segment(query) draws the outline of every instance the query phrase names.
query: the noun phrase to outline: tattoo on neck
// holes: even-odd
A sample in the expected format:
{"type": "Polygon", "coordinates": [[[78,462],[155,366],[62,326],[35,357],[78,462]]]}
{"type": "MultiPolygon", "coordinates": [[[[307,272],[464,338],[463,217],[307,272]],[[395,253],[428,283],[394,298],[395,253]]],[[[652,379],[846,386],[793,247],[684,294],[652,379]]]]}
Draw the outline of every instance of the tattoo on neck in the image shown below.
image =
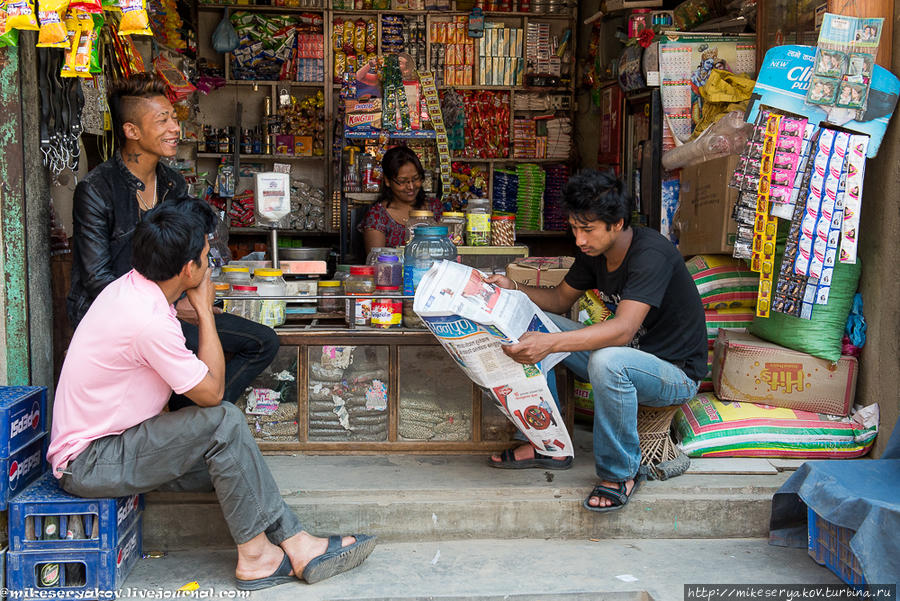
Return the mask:
{"type": "Polygon", "coordinates": [[[143,153],[131,152],[126,154],[127,162],[138,163],[139,161],[138,157],[143,153]]]}

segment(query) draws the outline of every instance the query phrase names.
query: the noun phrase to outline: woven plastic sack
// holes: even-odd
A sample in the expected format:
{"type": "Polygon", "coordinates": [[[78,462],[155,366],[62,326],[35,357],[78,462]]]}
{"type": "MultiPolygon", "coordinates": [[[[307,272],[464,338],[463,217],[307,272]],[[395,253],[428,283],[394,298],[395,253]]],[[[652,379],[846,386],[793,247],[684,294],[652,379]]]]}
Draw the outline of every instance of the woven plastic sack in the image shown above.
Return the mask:
{"type": "Polygon", "coordinates": [[[847,458],[858,457],[868,452],[875,440],[879,418],[878,405],[874,404],[861,408],[849,417],[839,417],[766,405],[719,400],[713,393],[702,393],[679,408],[673,421],[677,436],[682,440],[678,446],[690,457],[762,457],[785,458],[847,458]]]}
{"type": "Polygon", "coordinates": [[[724,255],[697,255],[685,263],[697,287],[705,309],[755,308],[758,291],[759,277],[746,266],[743,261],[724,255]]]}
{"type": "MultiPolygon", "coordinates": [[[[846,324],[857,288],[861,270],[859,259],[856,264],[837,263],[834,269],[831,287],[827,305],[814,305],[811,321],[771,311],[769,318],[755,318],[749,329],[750,333],[760,338],[791,349],[803,352],[828,361],[835,362],[841,358],[842,340],[846,324]]],[[[775,265],[780,265],[781,258],[777,256],[775,265]]]]}

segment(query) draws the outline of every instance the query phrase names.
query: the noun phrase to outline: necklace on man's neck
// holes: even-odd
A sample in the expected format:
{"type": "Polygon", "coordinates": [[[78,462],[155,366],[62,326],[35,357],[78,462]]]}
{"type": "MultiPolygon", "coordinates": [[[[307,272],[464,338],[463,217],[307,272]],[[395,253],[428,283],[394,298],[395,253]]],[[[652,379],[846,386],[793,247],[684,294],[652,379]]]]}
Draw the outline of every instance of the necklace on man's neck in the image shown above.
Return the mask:
{"type": "Polygon", "coordinates": [[[145,199],[144,195],[147,191],[136,190],[139,206],[142,211],[148,211],[156,206],[157,200],[157,179],[154,177],[152,195],[145,199]]]}

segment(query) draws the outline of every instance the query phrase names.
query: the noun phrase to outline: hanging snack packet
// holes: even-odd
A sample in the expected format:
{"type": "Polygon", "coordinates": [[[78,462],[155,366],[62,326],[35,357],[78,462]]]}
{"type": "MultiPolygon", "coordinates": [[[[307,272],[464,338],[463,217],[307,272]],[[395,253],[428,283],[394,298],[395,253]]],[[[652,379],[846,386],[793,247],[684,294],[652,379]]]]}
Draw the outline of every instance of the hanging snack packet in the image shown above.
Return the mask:
{"type": "Polygon", "coordinates": [[[149,20],[146,9],[145,0],[119,0],[119,7],[122,12],[122,17],[119,27],[118,33],[120,36],[129,35],[153,35],[149,28],[149,20]]]}
{"type": "Polygon", "coordinates": [[[96,31],[92,28],[82,30],[75,53],[74,62],[74,70],[77,76],[82,77],[91,77],[90,71],[91,55],[96,38],[96,31]]]}
{"type": "Polygon", "coordinates": [[[355,23],[354,32],[354,48],[356,55],[366,53],[366,21],[360,18],[355,23]]]}
{"type": "Polygon", "coordinates": [[[75,58],[80,40],[81,33],[81,28],[79,20],[75,14],[70,10],[66,16],[65,23],[69,40],[69,44],[65,51],[63,64],[60,73],[60,77],[74,77],[79,76],[75,70],[75,58]]]}
{"type": "Polygon", "coordinates": [[[344,24],[343,20],[336,18],[333,23],[332,42],[332,48],[334,52],[342,51],[342,41],[344,29],[344,24]]]}
{"type": "Polygon", "coordinates": [[[38,15],[40,22],[40,29],[36,46],[39,47],[66,48],[68,45],[68,39],[66,27],[64,21],[64,17],[68,2],[67,0],[42,0],[38,6],[38,15]]]}
{"type": "Polygon", "coordinates": [[[92,15],[94,27],[93,25],[95,37],[92,47],[90,62],[89,73],[93,75],[102,74],[103,70],[100,61],[101,34],[105,21],[102,13],[92,15]]]}
{"type": "Polygon", "coordinates": [[[0,0],[0,48],[8,46],[18,46],[18,31],[14,29],[7,29],[7,18],[8,14],[6,10],[6,3],[0,0]]]}
{"type": "Polygon", "coordinates": [[[7,15],[6,25],[7,31],[14,29],[23,30],[39,30],[39,26],[35,14],[33,0],[10,0],[6,3],[7,15]]]}
{"type": "Polygon", "coordinates": [[[70,4],[71,9],[93,14],[102,13],[103,7],[100,0],[73,0],[70,4]]]}
{"type": "Polygon", "coordinates": [[[153,61],[154,68],[159,77],[165,81],[167,88],[166,92],[169,99],[173,104],[189,97],[196,89],[175,66],[163,54],[159,54],[153,61]]]}

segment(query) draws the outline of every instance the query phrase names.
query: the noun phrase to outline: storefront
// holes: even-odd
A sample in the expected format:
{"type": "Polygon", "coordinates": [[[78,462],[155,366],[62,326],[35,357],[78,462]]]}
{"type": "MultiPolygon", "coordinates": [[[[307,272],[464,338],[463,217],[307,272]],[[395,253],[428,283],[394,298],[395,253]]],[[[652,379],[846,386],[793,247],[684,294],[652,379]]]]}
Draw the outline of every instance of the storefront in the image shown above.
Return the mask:
{"type": "MultiPolygon", "coordinates": [[[[748,79],[750,92],[768,48],[776,44],[817,44],[816,12],[798,7],[789,16],[762,2],[758,13],[714,14],[711,6],[604,6],[550,1],[482,3],[483,15],[464,2],[326,3],[300,1],[291,6],[148,3],[152,36],[122,36],[97,55],[107,78],[146,68],[166,74],[183,126],[177,164],[197,195],[223,211],[231,257],[270,260],[274,228],[287,291],[318,297],[340,266],[367,262],[363,232],[366,213],[379,199],[381,157],[392,145],[408,145],[423,163],[422,189],[429,198],[440,198],[442,213],[463,212],[458,252],[463,262],[488,272],[503,271],[514,259],[574,255],[560,203],[565,180],[580,167],[616,168],[635,199],[635,221],[668,234],[686,255],[732,255],[752,260],[754,224],[731,219],[740,193],[730,186],[743,145],[708,163],[670,162],[665,153],[677,148],[688,153],[691,134],[704,119],[702,91],[714,67],[748,79]],[[288,172],[284,189],[288,210],[272,220],[261,214],[255,196],[257,173],[288,172]],[[322,264],[287,258],[299,246],[326,249],[322,264]],[[492,214],[497,230],[514,220],[514,238],[485,234],[492,214]]],[[[515,430],[488,395],[472,384],[427,330],[404,327],[347,327],[346,317],[298,299],[287,302],[287,322],[277,328],[283,346],[274,363],[240,402],[262,447],[271,451],[356,452],[478,452],[507,447],[515,430]]],[[[0,49],[5,105],[20,118],[5,144],[3,206],[7,382],[52,383],[51,350],[60,358],[65,337],[58,337],[66,270],[63,236],[49,265],[47,191],[51,187],[59,229],[70,233],[72,165],[40,162],[40,86],[28,77],[52,50],[35,53],[36,35],[22,31],[16,46],[0,49]],[[54,330],[48,318],[54,303],[54,330]]],[[[897,417],[895,369],[886,367],[897,322],[882,282],[892,282],[897,224],[889,189],[872,181],[897,179],[897,138],[895,125],[883,135],[877,158],[869,160],[857,255],[866,268],[860,281],[871,331],[860,369],[858,401],[881,403],[882,426],[887,432],[897,417]]],[[[79,78],[85,102],[78,175],[110,155],[109,132],[104,132],[100,79],[79,78]]],[[[872,7],[872,16],[888,17],[872,56],[887,69],[891,64],[890,6],[872,7]]],[[[100,29],[121,26],[111,13],[100,29]]]]}

